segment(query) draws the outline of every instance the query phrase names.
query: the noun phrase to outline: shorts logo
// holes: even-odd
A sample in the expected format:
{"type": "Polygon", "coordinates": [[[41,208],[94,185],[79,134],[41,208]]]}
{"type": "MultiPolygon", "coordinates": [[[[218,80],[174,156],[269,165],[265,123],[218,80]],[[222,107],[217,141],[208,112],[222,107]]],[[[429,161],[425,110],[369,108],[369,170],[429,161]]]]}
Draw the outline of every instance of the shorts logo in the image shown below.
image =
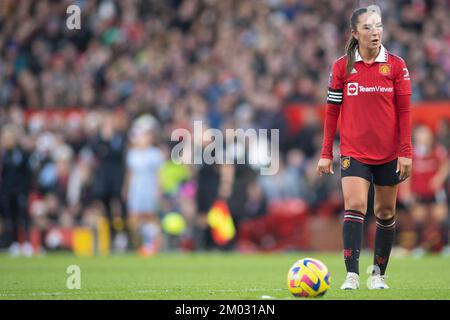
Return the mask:
{"type": "Polygon", "coordinates": [[[352,83],[348,83],[347,86],[347,95],[350,96],[354,96],[358,95],[358,83],[354,82],[352,83]]]}
{"type": "Polygon", "coordinates": [[[379,69],[380,74],[384,75],[385,76],[389,75],[391,72],[391,68],[390,64],[380,64],[379,69]]]}
{"type": "Polygon", "coordinates": [[[350,166],[350,157],[343,157],[341,160],[341,166],[342,170],[345,170],[349,168],[350,166]]]}

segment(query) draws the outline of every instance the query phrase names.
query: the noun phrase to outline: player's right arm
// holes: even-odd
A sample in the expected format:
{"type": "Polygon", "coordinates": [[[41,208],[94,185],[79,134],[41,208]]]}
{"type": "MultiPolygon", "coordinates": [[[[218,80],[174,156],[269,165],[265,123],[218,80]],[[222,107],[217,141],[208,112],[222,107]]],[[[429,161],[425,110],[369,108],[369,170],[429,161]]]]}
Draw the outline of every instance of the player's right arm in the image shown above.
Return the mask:
{"type": "Polygon", "coordinates": [[[317,166],[317,171],[320,176],[323,174],[334,174],[333,167],[333,143],[335,135],[343,97],[343,82],[340,68],[337,60],[333,65],[329,80],[327,98],[327,102],[324,126],[323,142],[322,147],[321,157],[317,166]]]}

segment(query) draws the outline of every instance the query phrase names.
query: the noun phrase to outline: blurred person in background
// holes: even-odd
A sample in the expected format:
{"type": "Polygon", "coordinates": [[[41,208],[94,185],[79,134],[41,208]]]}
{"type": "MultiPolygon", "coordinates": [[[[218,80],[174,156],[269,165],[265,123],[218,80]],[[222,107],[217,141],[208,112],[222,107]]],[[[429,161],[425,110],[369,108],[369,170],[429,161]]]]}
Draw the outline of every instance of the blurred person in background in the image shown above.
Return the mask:
{"type": "Polygon", "coordinates": [[[94,166],[93,164],[94,160],[93,154],[87,149],[83,149],[74,160],[72,169],[69,178],[67,188],[67,202],[77,221],[78,222],[82,219],[83,209],[92,203],[91,189],[92,185],[92,174],[94,166]]]}
{"type": "Polygon", "coordinates": [[[435,141],[432,130],[427,125],[421,125],[415,128],[414,137],[414,165],[409,186],[411,190],[412,202],[411,214],[415,225],[416,237],[416,248],[413,252],[414,257],[420,257],[438,245],[442,248],[442,254],[446,256],[450,256],[450,249],[448,245],[449,237],[448,207],[445,190],[445,184],[450,172],[450,161],[446,149],[435,141]],[[432,231],[437,227],[438,231],[432,231]]]}
{"type": "MultiPolygon", "coordinates": [[[[211,230],[208,224],[208,213],[219,196],[219,190],[222,190],[222,196],[229,196],[231,190],[230,181],[225,180],[225,165],[221,165],[215,162],[209,164],[204,161],[196,168],[195,182],[196,180],[197,188],[195,198],[197,213],[194,224],[194,246],[196,250],[208,250],[215,249],[216,247],[211,234],[211,230]]],[[[210,138],[204,132],[202,135],[202,141],[194,141],[194,143],[202,143],[203,148],[213,141],[212,135],[210,138]]],[[[191,155],[186,154],[185,157],[190,157],[191,155]]],[[[216,154],[214,149],[212,156],[216,154]]],[[[203,126],[204,131],[208,130],[204,127],[203,126]]]]}
{"type": "Polygon", "coordinates": [[[247,188],[246,196],[246,200],[244,209],[244,213],[240,220],[240,222],[257,218],[261,217],[267,214],[268,210],[268,200],[264,192],[264,191],[256,180],[250,182],[247,188]]]}
{"type": "MultiPolygon", "coordinates": [[[[295,167],[295,163],[287,163],[291,159],[284,159],[284,157],[280,157],[278,165],[279,169],[277,173],[273,175],[269,175],[261,176],[259,179],[260,184],[269,201],[280,201],[297,198],[305,194],[300,191],[302,186],[301,184],[303,179],[300,175],[300,169],[295,167]]],[[[293,151],[292,149],[290,154],[291,156],[293,151]]]]}
{"type": "Polygon", "coordinates": [[[447,151],[450,150],[450,119],[446,118],[443,118],[439,120],[436,134],[436,143],[440,145],[446,149],[447,151]]]}
{"type": "Polygon", "coordinates": [[[32,170],[30,162],[30,151],[23,147],[21,140],[25,138],[24,133],[21,128],[10,124],[3,127],[1,131],[0,158],[0,209],[4,216],[7,228],[11,234],[11,244],[8,250],[12,256],[17,256],[21,254],[28,256],[33,256],[33,249],[30,240],[30,219],[28,209],[28,199],[30,191],[32,179],[32,170]]]}
{"type": "Polygon", "coordinates": [[[33,224],[40,231],[41,249],[57,249],[58,245],[56,242],[50,243],[47,242],[48,232],[52,227],[73,227],[77,216],[76,206],[71,206],[69,201],[68,190],[73,168],[74,160],[75,156],[72,148],[67,142],[63,134],[58,129],[53,132],[47,131],[36,133],[36,147],[32,155],[32,161],[36,179],[33,185],[33,200],[30,207],[30,212],[33,224]]]}
{"type": "Polygon", "coordinates": [[[320,147],[320,142],[317,142],[317,138],[321,133],[321,123],[318,117],[314,108],[309,107],[304,109],[303,115],[304,119],[303,122],[302,127],[298,133],[294,136],[291,143],[293,147],[301,150],[304,156],[309,159],[313,157],[317,152],[320,147]]]}
{"type": "MultiPolygon", "coordinates": [[[[237,139],[235,135],[236,125],[234,121],[229,121],[223,124],[223,129],[225,136],[226,145],[224,149],[226,161],[226,164],[221,166],[221,178],[218,193],[218,197],[227,201],[232,218],[238,231],[242,219],[245,219],[246,206],[249,192],[248,188],[255,179],[257,173],[251,166],[249,161],[250,151],[250,146],[249,141],[237,139]]],[[[238,239],[235,237],[222,249],[234,249],[238,239]]]]}
{"type": "Polygon", "coordinates": [[[194,230],[194,245],[197,250],[208,250],[214,248],[214,243],[212,238],[210,229],[207,222],[207,215],[218,196],[218,191],[221,174],[220,175],[221,166],[215,163],[211,164],[202,163],[198,169],[196,176],[196,180],[197,188],[195,200],[198,213],[195,219],[194,230]]]}
{"type": "Polygon", "coordinates": [[[118,130],[116,115],[111,112],[105,112],[103,121],[98,134],[92,140],[89,145],[92,152],[95,156],[97,161],[93,169],[93,175],[92,190],[93,198],[101,202],[109,224],[111,243],[114,249],[121,251],[125,250],[128,246],[127,209],[122,196],[122,190],[125,171],[125,155],[127,143],[125,133],[118,130]],[[116,207],[121,212],[118,218],[114,213],[116,207]]]}
{"type": "MultiPolygon", "coordinates": [[[[334,199],[335,205],[339,201],[343,200],[341,189],[342,189],[340,179],[334,175],[330,176],[325,179],[321,179],[317,174],[316,162],[320,160],[320,151],[316,156],[316,157],[306,163],[304,174],[305,187],[304,190],[308,191],[304,193],[306,201],[313,212],[320,210],[322,205],[328,201],[334,199]],[[341,194],[337,194],[339,191],[341,194]]],[[[333,165],[339,165],[339,157],[333,161],[333,165]]],[[[341,213],[342,203],[338,205],[338,212],[341,213]]]]}
{"type": "Polygon", "coordinates": [[[153,116],[147,115],[143,115],[134,122],[130,131],[130,137],[131,145],[127,152],[126,159],[126,175],[123,193],[127,200],[128,214],[128,226],[130,230],[132,244],[135,248],[139,246],[139,254],[143,256],[151,256],[156,254],[160,250],[162,237],[158,214],[161,191],[159,176],[160,169],[164,163],[164,156],[161,150],[156,145],[155,147],[159,125],[157,121],[153,116]]]}

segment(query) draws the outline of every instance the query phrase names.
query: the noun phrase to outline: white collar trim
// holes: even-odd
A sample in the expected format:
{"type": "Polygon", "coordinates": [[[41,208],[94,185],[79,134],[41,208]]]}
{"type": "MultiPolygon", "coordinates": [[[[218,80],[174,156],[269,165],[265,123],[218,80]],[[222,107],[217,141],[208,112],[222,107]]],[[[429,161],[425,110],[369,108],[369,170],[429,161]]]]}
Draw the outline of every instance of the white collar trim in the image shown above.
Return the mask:
{"type": "MultiPolygon", "coordinates": [[[[381,49],[377,57],[376,56],[375,62],[387,62],[387,51],[383,45],[381,45],[381,49]]],[[[359,53],[359,49],[355,50],[355,62],[362,61],[363,61],[362,58],[359,53]]]]}

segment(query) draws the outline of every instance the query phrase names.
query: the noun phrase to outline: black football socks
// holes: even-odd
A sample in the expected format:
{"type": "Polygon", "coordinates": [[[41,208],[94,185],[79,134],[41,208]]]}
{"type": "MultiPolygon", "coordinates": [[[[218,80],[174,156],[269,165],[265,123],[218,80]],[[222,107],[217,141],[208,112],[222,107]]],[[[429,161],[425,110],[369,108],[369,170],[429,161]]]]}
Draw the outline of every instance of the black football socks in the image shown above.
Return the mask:
{"type": "Polygon", "coordinates": [[[379,272],[381,276],[385,274],[385,273],[391,251],[393,245],[395,234],[395,217],[389,218],[391,219],[384,220],[377,218],[376,221],[375,251],[374,254],[374,264],[375,268],[373,273],[375,274],[379,272]]]}
{"type": "Polygon", "coordinates": [[[362,238],[363,232],[364,216],[361,212],[354,210],[345,210],[343,222],[343,233],[344,255],[344,259],[347,271],[359,274],[359,260],[362,238]]]}
{"type": "Polygon", "coordinates": [[[421,247],[423,240],[424,223],[422,222],[416,222],[415,225],[415,231],[416,237],[415,244],[415,248],[421,247]]]}

